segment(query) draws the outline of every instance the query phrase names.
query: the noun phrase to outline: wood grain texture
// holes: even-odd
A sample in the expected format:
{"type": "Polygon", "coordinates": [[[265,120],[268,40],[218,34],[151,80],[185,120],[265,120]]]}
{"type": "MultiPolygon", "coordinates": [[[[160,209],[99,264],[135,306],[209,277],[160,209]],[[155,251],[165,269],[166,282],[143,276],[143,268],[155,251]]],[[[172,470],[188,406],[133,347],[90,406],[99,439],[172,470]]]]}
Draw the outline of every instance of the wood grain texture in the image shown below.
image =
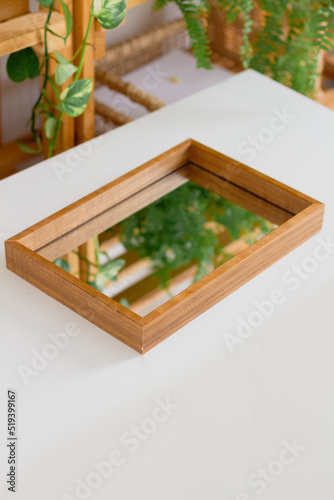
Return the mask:
{"type": "Polygon", "coordinates": [[[99,216],[112,207],[123,201],[175,171],[186,163],[189,157],[189,150],[192,142],[188,140],[156,158],[135,169],[78,201],[60,211],[19,234],[14,239],[19,241],[33,250],[41,248],[92,219],[99,216]]]}
{"type": "Polygon", "coordinates": [[[191,321],[267,268],[320,230],[322,226],[324,207],[321,203],[315,203],[246,249],[221,266],[204,277],[173,298],[144,317],[143,348],[143,354],[153,347],[191,321]]]}
{"type": "MultiPolygon", "coordinates": [[[[2,23],[0,29],[0,57],[25,48],[30,47],[43,42],[44,32],[44,27],[48,13],[44,10],[33,13],[26,14],[2,23]]],[[[51,19],[50,28],[55,32],[63,36],[65,35],[66,31],[64,16],[57,12],[53,12],[51,19]]],[[[56,38],[50,34],[50,39],[56,38]]]]}
{"type": "Polygon", "coordinates": [[[0,0],[0,22],[8,20],[12,18],[20,16],[29,12],[29,0],[0,0]]]}
{"type": "MultiPolygon", "coordinates": [[[[108,229],[149,204],[157,200],[166,194],[187,182],[186,171],[184,167],[156,182],[125,200],[113,206],[109,209],[94,218],[74,229],[68,233],[44,246],[35,250],[39,254],[50,260],[54,259],[78,246],[85,245],[88,240],[108,229]]],[[[111,201],[116,193],[116,189],[109,192],[111,201]]]]}
{"type": "Polygon", "coordinates": [[[30,250],[17,242],[6,242],[6,255],[7,267],[16,274],[91,322],[141,353],[142,349],[142,318],[101,293],[30,250]]]}
{"type": "Polygon", "coordinates": [[[97,19],[95,19],[94,24],[94,56],[95,60],[101,59],[101,58],[105,57],[106,51],[106,29],[102,28],[97,19]]]}
{"type": "Polygon", "coordinates": [[[274,205],[248,191],[244,190],[234,183],[226,180],[215,174],[213,174],[207,170],[190,163],[188,173],[188,178],[198,184],[210,191],[240,206],[253,213],[278,225],[282,224],[294,215],[284,210],[276,205],[274,205]]]}
{"type": "Polygon", "coordinates": [[[7,267],[17,274],[139,352],[146,352],[193,319],[247,282],[321,229],[323,219],[324,205],[315,200],[223,155],[193,141],[188,140],[153,160],[134,170],[16,236],[6,241],[7,267]],[[88,235],[88,240],[96,230],[96,220],[100,232],[185,182],[189,177],[219,194],[233,197],[232,201],[242,203],[258,211],[262,202],[266,213],[283,222],[278,228],[262,238],[143,318],[49,262],[44,257],[55,258],[78,246],[78,239],[88,235]]]}
{"type": "MultiPolygon", "coordinates": [[[[3,145],[0,148],[0,180],[14,174],[18,172],[19,168],[18,167],[23,165],[24,163],[31,162],[32,156],[31,154],[25,152],[20,149],[17,140],[3,145]]],[[[22,138],[24,143],[32,148],[36,148],[36,142],[29,136],[22,138]]],[[[34,161],[36,162],[40,161],[40,157],[36,156],[34,161]]]]}
{"type": "Polygon", "coordinates": [[[311,198],[247,166],[243,164],[194,141],[191,153],[191,161],[197,165],[231,182],[259,197],[293,214],[298,213],[315,201],[311,198]]]}
{"type": "MultiPolygon", "coordinates": [[[[73,0],[73,19],[74,17],[73,32],[74,54],[84,39],[89,21],[91,5],[92,4],[91,0],[73,0]]],[[[84,113],[75,119],[75,140],[76,144],[80,144],[94,138],[95,134],[94,92],[92,93],[84,113]]],[[[82,79],[91,78],[94,84],[95,78],[95,58],[94,43],[95,39],[94,24],[88,40],[88,44],[86,48],[85,61],[80,78],[82,79]]],[[[75,64],[79,65],[80,53],[76,60],[75,64]]]]}

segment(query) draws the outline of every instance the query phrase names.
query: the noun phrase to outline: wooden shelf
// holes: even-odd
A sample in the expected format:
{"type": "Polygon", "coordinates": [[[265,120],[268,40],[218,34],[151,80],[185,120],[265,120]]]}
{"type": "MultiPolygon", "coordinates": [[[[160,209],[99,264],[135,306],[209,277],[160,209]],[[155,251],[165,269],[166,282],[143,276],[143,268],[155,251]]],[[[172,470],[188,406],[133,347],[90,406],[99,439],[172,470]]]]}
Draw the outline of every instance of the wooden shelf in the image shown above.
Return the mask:
{"type": "MultiPolygon", "coordinates": [[[[44,37],[44,27],[47,16],[47,11],[42,10],[37,12],[24,15],[7,21],[0,24],[0,57],[25,48],[34,46],[43,43],[44,37]]],[[[64,36],[66,32],[65,21],[64,16],[60,13],[54,12],[51,18],[50,29],[60,35],[64,36]]],[[[64,46],[63,40],[54,36],[49,33],[49,39],[51,44],[50,51],[64,46]]]]}
{"type": "Polygon", "coordinates": [[[25,14],[29,12],[29,0],[0,0],[0,22],[19,16],[25,14]]]}
{"type": "MultiPolygon", "coordinates": [[[[23,164],[32,160],[39,161],[39,157],[23,152],[19,147],[17,141],[13,141],[13,142],[0,146],[0,180],[5,178],[18,172],[18,168],[23,165],[23,164]]],[[[24,141],[27,145],[31,147],[35,147],[35,141],[29,137],[25,137],[24,141]]]]}

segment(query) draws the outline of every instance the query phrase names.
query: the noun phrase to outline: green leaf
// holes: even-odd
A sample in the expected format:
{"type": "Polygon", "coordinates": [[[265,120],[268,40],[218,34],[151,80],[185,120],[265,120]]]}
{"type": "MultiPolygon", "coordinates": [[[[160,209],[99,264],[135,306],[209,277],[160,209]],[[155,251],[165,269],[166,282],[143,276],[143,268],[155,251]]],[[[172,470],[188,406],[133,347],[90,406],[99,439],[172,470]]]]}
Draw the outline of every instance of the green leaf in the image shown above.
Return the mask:
{"type": "Polygon", "coordinates": [[[120,259],[110,262],[101,268],[100,271],[106,277],[110,280],[116,280],[119,272],[124,266],[125,264],[125,260],[121,259],[120,259]]]}
{"type": "Polygon", "coordinates": [[[49,107],[46,103],[42,102],[41,102],[35,107],[36,111],[39,110],[41,110],[47,112],[49,111],[49,107]]]}
{"type": "Polygon", "coordinates": [[[36,138],[36,143],[38,147],[37,149],[34,149],[30,147],[25,144],[20,140],[17,141],[18,143],[19,148],[24,152],[30,154],[40,154],[42,151],[42,146],[40,138],[36,138]]]}
{"type": "Polygon", "coordinates": [[[93,1],[92,5],[91,10],[93,14],[93,15],[97,17],[100,13],[102,9],[104,1],[102,0],[93,0],[93,1]]]}
{"type": "Polygon", "coordinates": [[[53,117],[49,117],[45,122],[44,128],[46,137],[51,140],[54,136],[55,131],[57,123],[57,119],[56,118],[52,116],[53,117]]]}
{"type": "Polygon", "coordinates": [[[70,273],[70,267],[69,263],[65,260],[61,258],[59,258],[52,262],[56,265],[66,271],[70,273]]]}
{"type": "Polygon", "coordinates": [[[70,34],[72,30],[73,24],[73,18],[68,6],[67,5],[63,0],[59,0],[62,6],[63,11],[64,13],[66,28],[66,34],[64,38],[65,43],[70,34]]]}
{"type": "Polygon", "coordinates": [[[106,286],[109,281],[116,281],[118,276],[119,271],[124,267],[125,263],[124,259],[120,259],[110,262],[102,267],[98,272],[95,277],[95,283],[98,289],[102,289],[106,286]]]}
{"type": "Polygon", "coordinates": [[[126,298],[121,298],[119,302],[120,304],[129,309],[131,308],[130,304],[126,298]]]}
{"type": "Polygon", "coordinates": [[[39,4],[44,7],[50,7],[52,3],[53,0],[38,0],[39,4]]]}
{"type": "Polygon", "coordinates": [[[78,70],[78,68],[70,63],[65,63],[67,64],[59,64],[56,69],[55,74],[55,78],[57,85],[61,85],[71,76],[78,70]]]}
{"type": "Polygon", "coordinates": [[[56,56],[57,60],[60,64],[67,64],[70,62],[56,50],[54,52],[56,56]]]}
{"type": "Polygon", "coordinates": [[[66,114],[71,117],[76,117],[82,114],[86,107],[91,94],[93,88],[93,84],[92,79],[83,79],[72,83],[64,90],[60,96],[61,101],[60,108],[66,114]]]}
{"type": "Polygon", "coordinates": [[[126,12],[126,0],[95,0],[92,6],[93,12],[97,18],[100,24],[103,28],[108,30],[116,27],[124,20],[126,12]]]}
{"type": "Polygon", "coordinates": [[[37,56],[31,48],[27,48],[13,53],[9,57],[7,63],[7,71],[9,78],[13,81],[18,83],[22,82],[28,78],[33,79],[38,76],[39,72],[39,61],[37,56]]]}

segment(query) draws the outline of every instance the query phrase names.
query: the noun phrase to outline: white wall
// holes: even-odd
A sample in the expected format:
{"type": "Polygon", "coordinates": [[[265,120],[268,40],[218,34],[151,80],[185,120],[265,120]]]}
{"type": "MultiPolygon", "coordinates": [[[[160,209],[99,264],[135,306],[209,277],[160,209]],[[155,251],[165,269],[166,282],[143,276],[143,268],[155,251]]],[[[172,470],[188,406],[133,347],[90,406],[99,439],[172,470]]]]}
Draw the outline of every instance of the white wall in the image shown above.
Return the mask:
{"type": "MultiPolygon", "coordinates": [[[[28,121],[30,117],[33,104],[38,96],[39,92],[39,81],[27,81],[20,84],[14,83],[9,80],[6,74],[6,70],[7,56],[0,59],[1,91],[1,98],[2,142],[7,143],[14,140],[18,137],[27,134],[29,130],[28,121]]],[[[107,46],[115,44],[143,31],[150,29],[162,23],[170,21],[180,16],[178,10],[174,5],[168,5],[164,11],[158,12],[152,12],[152,8],[153,0],[132,9],[127,14],[126,23],[107,34],[107,46]]]]}

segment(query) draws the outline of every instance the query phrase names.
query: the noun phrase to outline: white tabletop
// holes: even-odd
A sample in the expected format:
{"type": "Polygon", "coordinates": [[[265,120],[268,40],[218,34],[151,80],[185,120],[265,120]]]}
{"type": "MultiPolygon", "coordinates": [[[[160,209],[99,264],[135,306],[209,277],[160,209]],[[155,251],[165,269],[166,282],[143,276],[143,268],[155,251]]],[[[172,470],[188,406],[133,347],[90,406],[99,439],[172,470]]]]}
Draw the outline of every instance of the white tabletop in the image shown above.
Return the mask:
{"type": "MultiPolygon", "coordinates": [[[[0,182],[0,237],[11,236],[188,138],[192,138],[243,162],[325,203],[326,209],[323,231],[145,355],[140,355],[5,269],[3,243],[0,249],[1,408],[0,435],[6,439],[6,396],[8,387],[17,390],[18,412],[18,463],[17,500],[68,500],[89,498],[96,500],[252,500],[260,497],[266,500],[309,500],[333,498],[334,436],[333,362],[334,350],[333,302],[334,296],[334,226],[334,113],[252,71],[247,71],[166,108],[109,133],[98,140],[35,166],[0,182]],[[75,324],[79,335],[68,337],[68,345],[44,366],[40,364],[26,376],[26,385],[19,371],[32,366],[36,352],[41,353],[51,341],[50,334],[68,331],[75,324]],[[258,308],[257,302],[272,300],[274,290],[280,290],[282,303],[273,305],[268,316],[243,339],[237,333],[242,318],[247,321],[258,308]],[[243,153],[251,136],[257,138],[258,151],[243,153]],[[227,342],[232,338],[239,341],[233,346],[227,342]]],[[[8,470],[6,442],[1,438],[0,457],[1,474],[0,483],[1,499],[13,498],[5,483],[8,470]]]]}

